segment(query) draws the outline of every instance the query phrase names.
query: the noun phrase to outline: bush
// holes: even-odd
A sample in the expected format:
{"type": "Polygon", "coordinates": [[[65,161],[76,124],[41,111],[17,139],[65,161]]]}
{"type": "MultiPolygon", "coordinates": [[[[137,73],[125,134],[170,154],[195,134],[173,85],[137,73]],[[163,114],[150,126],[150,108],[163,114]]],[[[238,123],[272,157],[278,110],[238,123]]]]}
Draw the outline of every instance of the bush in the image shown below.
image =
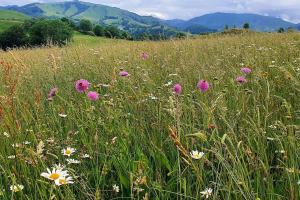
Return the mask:
{"type": "Polygon", "coordinates": [[[44,20],[39,20],[32,25],[33,26],[29,29],[30,39],[30,43],[33,45],[37,45],[48,44],[50,43],[60,45],[64,45],[69,41],[70,41],[73,35],[73,31],[71,27],[66,23],[65,23],[60,20],[46,20],[42,19],[44,20]]]}
{"type": "Polygon", "coordinates": [[[94,32],[96,36],[104,36],[104,28],[102,26],[98,25],[97,24],[94,28],[93,32],[94,32]]]}
{"type": "Polygon", "coordinates": [[[88,20],[84,19],[83,19],[80,21],[79,28],[82,32],[83,31],[87,32],[88,31],[92,31],[93,27],[92,23],[88,20]]]}
{"type": "Polygon", "coordinates": [[[244,29],[249,29],[250,28],[250,24],[249,23],[245,23],[243,26],[244,29]]]}
{"type": "Polygon", "coordinates": [[[24,28],[22,25],[16,25],[11,27],[5,31],[0,35],[0,47],[5,50],[8,48],[10,48],[24,46],[28,43],[28,37],[24,28]]]}

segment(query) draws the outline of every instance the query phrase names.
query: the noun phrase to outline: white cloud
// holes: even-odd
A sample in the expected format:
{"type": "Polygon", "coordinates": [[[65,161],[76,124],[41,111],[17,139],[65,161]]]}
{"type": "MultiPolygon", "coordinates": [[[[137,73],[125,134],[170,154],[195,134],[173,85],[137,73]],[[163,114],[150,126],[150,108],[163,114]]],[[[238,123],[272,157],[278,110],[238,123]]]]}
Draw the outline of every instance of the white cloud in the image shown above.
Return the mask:
{"type": "MultiPolygon", "coordinates": [[[[273,0],[271,3],[270,0],[125,0],[83,0],[95,3],[118,7],[124,9],[135,12],[142,15],[150,15],[166,19],[178,18],[187,19],[209,13],[216,12],[225,12],[248,13],[254,13],[284,18],[284,19],[295,22],[300,22],[300,0],[273,0]]],[[[62,0],[1,0],[0,5],[7,5],[16,4],[21,5],[34,2],[45,2],[64,1],[62,0]]]]}

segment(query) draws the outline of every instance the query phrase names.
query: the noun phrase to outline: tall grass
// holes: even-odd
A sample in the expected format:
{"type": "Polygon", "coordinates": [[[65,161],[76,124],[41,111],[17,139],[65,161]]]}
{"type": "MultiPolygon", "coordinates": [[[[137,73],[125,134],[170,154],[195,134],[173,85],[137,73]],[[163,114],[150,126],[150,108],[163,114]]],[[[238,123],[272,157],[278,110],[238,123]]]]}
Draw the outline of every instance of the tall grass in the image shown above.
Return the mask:
{"type": "Polygon", "coordinates": [[[207,188],[214,189],[210,199],[286,199],[295,200],[300,198],[298,181],[300,170],[299,150],[300,118],[300,35],[296,33],[283,34],[252,33],[241,36],[205,36],[193,39],[158,42],[135,42],[116,40],[90,40],[86,38],[77,38],[73,45],[63,48],[20,49],[0,53],[0,133],[1,137],[0,154],[0,198],[7,199],[197,199],[203,198],[201,192],[207,188]],[[75,179],[73,184],[58,187],[39,175],[48,168],[58,163],[64,164],[75,179]],[[90,89],[100,92],[101,99],[96,102],[89,101],[84,94],[77,93],[73,85],[77,79],[88,79],[92,84],[90,89]],[[77,150],[72,157],[81,160],[80,164],[67,165],[66,159],[60,151],[68,146],[77,150]],[[238,84],[235,80],[243,66],[250,66],[253,71],[245,85],[238,84]],[[200,79],[206,79],[212,87],[205,93],[201,93],[195,86],[200,79]],[[192,159],[189,154],[193,149],[205,152],[204,158],[198,160],[192,159]],[[52,102],[46,100],[48,91],[54,87],[58,87],[59,91],[52,102]],[[179,82],[183,87],[183,93],[177,96],[172,93],[172,85],[179,82]],[[24,189],[19,192],[10,192],[9,185],[24,184],[24,189]],[[130,73],[129,77],[118,77],[119,69],[124,69],[130,73]],[[139,57],[144,51],[150,54],[149,60],[143,60],[139,57]],[[120,192],[113,191],[113,184],[120,186],[120,192]],[[80,157],[87,153],[92,157],[85,159],[80,157]],[[24,144],[25,140],[32,143],[24,144]]]}

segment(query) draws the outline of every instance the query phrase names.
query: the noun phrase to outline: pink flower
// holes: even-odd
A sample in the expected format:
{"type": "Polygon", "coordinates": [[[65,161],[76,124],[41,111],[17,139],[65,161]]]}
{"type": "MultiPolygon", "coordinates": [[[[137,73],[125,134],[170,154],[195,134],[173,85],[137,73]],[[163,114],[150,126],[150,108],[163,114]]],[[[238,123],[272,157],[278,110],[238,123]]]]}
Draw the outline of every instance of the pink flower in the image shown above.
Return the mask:
{"type": "Polygon", "coordinates": [[[198,89],[202,92],[206,92],[209,88],[209,83],[205,80],[200,80],[197,85],[198,89]]]}
{"type": "Polygon", "coordinates": [[[58,88],[54,87],[56,88],[52,88],[49,92],[47,96],[47,100],[52,101],[54,96],[56,96],[56,94],[58,90],[58,88]]]}
{"type": "Polygon", "coordinates": [[[119,76],[125,77],[129,76],[129,73],[126,71],[121,71],[119,74],[119,76]]]}
{"type": "Polygon", "coordinates": [[[84,91],[88,90],[90,84],[87,80],[81,79],[77,81],[75,85],[76,90],[81,93],[86,92],[84,91]]]}
{"type": "Polygon", "coordinates": [[[175,84],[173,88],[173,92],[177,95],[181,94],[182,90],[182,86],[179,84],[175,84]]]}
{"type": "Polygon", "coordinates": [[[243,84],[247,82],[246,78],[243,76],[239,76],[241,77],[237,77],[236,80],[238,83],[243,84]]]}
{"type": "Polygon", "coordinates": [[[91,101],[95,101],[99,99],[99,94],[98,93],[94,91],[89,91],[91,92],[88,92],[87,96],[91,101]]]}
{"type": "Polygon", "coordinates": [[[142,53],[141,57],[144,61],[145,60],[149,59],[149,54],[145,52],[143,53],[142,53]]]}
{"type": "Polygon", "coordinates": [[[246,67],[245,68],[241,68],[241,72],[245,73],[246,74],[250,74],[252,71],[250,68],[246,67]]]}

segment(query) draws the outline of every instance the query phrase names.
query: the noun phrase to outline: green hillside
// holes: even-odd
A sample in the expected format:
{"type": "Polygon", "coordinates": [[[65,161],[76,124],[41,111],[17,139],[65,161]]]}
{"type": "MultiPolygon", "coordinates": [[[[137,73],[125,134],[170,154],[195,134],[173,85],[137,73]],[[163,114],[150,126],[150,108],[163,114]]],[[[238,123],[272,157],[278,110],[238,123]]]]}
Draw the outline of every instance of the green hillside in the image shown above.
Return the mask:
{"type": "Polygon", "coordinates": [[[8,28],[14,25],[19,24],[26,20],[26,19],[30,19],[30,17],[21,13],[15,11],[5,10],[0,10],[0,32],[7,29],[8,28]]]}
{"type": "MultiPolygon", "coordinates": [[[[89,3],[78,1],[70,1],[72,2],[50,3],[39,3],[29,4],[21,7],[15,6],[8,8],[9,9],[17,11],[23,13],[32,17],[39,17],[58,18],[67,17],[77,21],[81,19],[87,19],[95,23],[106,25],[113,25],[119,28],[127,31],[131,33],[131,34],[143,32],[157,32],[158,28],[156,27],[161,27],[162,23],[159,19],[149,16],[141,16],[131,12],[117,8],[103,5],[89,3]]],[[[161,28],[160,33],[164,32],[167,35],[173,35],[178,32],[173,29],[169,27],[161,28]]]]}
{"type": "Polygon", "coordinates": [[[14,11],[8,10],[0,10],[0,20],[10,20],[23,21],[30,18],[30,17],[22,13],[14,11]]]}

